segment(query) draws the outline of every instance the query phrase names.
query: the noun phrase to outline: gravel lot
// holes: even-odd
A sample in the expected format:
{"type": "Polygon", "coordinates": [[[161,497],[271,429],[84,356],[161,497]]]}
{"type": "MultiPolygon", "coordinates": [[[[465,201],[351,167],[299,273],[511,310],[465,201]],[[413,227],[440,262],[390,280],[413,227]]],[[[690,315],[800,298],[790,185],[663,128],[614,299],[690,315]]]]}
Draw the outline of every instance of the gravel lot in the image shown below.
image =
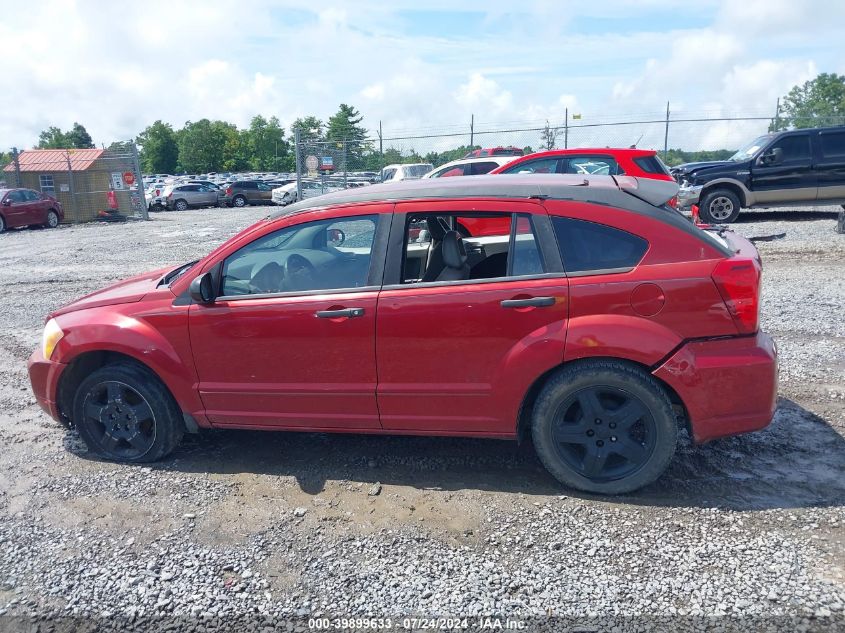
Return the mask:
{"type": "Polygon", "coordinates": [[[583,630],[680,630],[724,626],[726,630],[845,630],[845,236],[835,234],[833,213],[756,212],[745,215],[735,229],[749,237],[786,233],[782,239],[758,243],[764,262],[763,325],[778,341],[781,363],[780,405],[773,424],[765,431],[694,448],[684,441],[669,471],[657,483],[634,495],[599,499],[561,488],[542,468],[528,445],[482,440],[240,432],[216,432],[188,437],[172,459],[147,467],[106,464],[87,455],[84,445],[41,413],[30,392],[25,360],[39,341],[44,314],[82,294],[139,271],[193,259],[268,212],[266,208],[201,210],[153,215],[152,221],[15,231],[0,236],[0,268],[6,281],[0,314],[0,631],[53,627],[57,630],[270,630],[283,624],[308,629],[308,616],[390,616],[400,629],[406,616],[510,616],[533,628],[580,624],[583,630]]]}

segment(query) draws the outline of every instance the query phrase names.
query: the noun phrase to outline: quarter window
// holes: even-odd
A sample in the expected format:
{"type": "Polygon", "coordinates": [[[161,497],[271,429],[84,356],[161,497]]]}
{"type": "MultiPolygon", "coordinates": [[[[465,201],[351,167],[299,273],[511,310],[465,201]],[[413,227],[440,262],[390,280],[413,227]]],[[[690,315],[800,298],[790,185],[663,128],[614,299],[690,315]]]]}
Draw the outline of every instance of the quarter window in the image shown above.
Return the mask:
{"type": "Polygon", "coordinates": [[[582,273],[604,271],[614,271],[618,269],[631,269],[639,263],[648,248],[648,243],[645,239],[622,230],[594,222],[561,217],[553,217],[552,222],[566,273],[582,273]]]}
{"type": "Polygon", "coordinates": [[[49,174],[43,174],[39,176],[40,187],[41,193],[54,194],[55,191],[53,175],[49,174]]]}
{"type": "Polygon", "coordinates": [[[367,286],[375,231],[378,215],[369,215],[309,222],[285,228],[260,238],[239,250],[224,261],[221,288],[221,295],[230,296],[349,289],[367,286]]]}
{"type": "Polygon", "coordinates": [[[566,171],[563,173],[582,175],[618,175],[619,171],[618,164],[613,158],[604,156],[594,156],[592,157],[572,157],[568,159],[566,171]]]}

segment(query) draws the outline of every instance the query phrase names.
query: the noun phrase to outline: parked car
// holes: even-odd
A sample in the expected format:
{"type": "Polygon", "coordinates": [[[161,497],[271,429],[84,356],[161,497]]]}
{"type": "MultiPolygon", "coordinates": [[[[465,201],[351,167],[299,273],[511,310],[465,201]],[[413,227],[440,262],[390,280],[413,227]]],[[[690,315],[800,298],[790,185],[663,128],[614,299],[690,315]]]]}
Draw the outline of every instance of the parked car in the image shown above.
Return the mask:
{"type": "Polygon", "coordinates": [[[185,210],[191,207],[197,207],[218,206],[219,200],[219,190],[205,185],[195,184],[182,184],[178,185],[166,187],[163,193],[163,197],[166,209],[185,210]]]}
{"type": "Polygon", "coordinates": [[[145,195],[145,199],[148,211],[163,211],[166,207],[166,201],[164,197],[164,193],[165,185],[158,183],[153,183],[146,188],[145,195]]]}
{"type": "Polygon", "coordinates": [[[186,184],[197,184],[206,186],[217,191],[221,191],[221,188],[219,184],[208,180],[202,180],[196,179],[194,180],[188,180],[186,184]]]}
{"type": "Polygon", "coordinates": [[[750,142],[725,161],[687,163],[673,168],[672,173],[681,185],[678,202],[684,206],[698,205],[701,219],[712,224],[734,222],[743,208],[839,204],[845,203],[845,128],[825,128],[803,129],[764,135],[750,142]]]}
{"type": "Polygon", "coordinates": [[[50,228],[56,228],[64,218],[64,212],[62,204],[50,195],[25,188],[12,188],[8,189],[0,189],[0,233],[3,233],[6,229],[27,226],[42,226],[50,228]]]}
{"type": "Polygon", "coordinates": [[[243,207],[252,204],[271,204],[273,187],[266,183],[254,180],[241,180],[235,181],[226,186],[220,199],[222,204],[232,207],[243,207]]]}
{"type": "Polygon", "coordinates": [[[406,180],[418,179],[433,169],[433,165],[429,163],[413,163],[409,164],[395,164],[389,165],[382,169],[381,176],[381,182],[396,182],[406,180]]]}
{"type": "Polygon", "coordinates": [[[436,178],[460,176],[483,175],[514,160],[514,157],[504,156],[495,156],[497,157],[461,159],[449,162],[423,175],[422,178],[436,178]]]}
{"type": "MultiPolygon", "coordinates": [[[[307,180],[302,180],[301,185],[302,187],[303,199],[307,199],[327,193],[338,191],[344,188],[342,185],[327,183],[321,181],[307,180]]],[[[297,190],[297,184],[295,180],[294,181],[272,189],[272,200],[273,204],[284,206],[292,203],[298,201],[297,190]]]]}
{"type": "Polygon", "coordinates": [[[524,150],[513,146],[505,147],[497,147],[476,149],[469,152],[463,158],[476,158],[498,156],[520,156],[524,155],[524,150]]]}
{"type": "Polygon", "coordinates": [[[199,260],[134,277],[57,309],[48,316],[42,342],[28,362],[35,399],[54,418],[75,427],[92,452],[112,461],[148,462],[163,458],[177,446],[183,434],[205,428],[469,436],[517,440],[530,434],[541,461],[563,484],[586,491],[617,494],[631,491],[656,480],[672,460],[680,427],[696,442],[757,430],[769,424],[776,406],[776,354],[773,340],[759,329],[761,261],[752,243],[729,230],[705,231],[661,205],[678,190],[676,184],[638,178],[577,176],[477,177],[394,184],[337,192],[274,212],[199,260]],[[505,236],[463,239],[454,228],[458,216],[507,216],[512,230],[505,236]],[[421,222],[429,236],[412,237],[410,228],[421,222]]]}
{"type": "Polygon", "coordinates": [[[653,150],[626,148],[572,148],[539,152],[520,157],[505,165],[492,170],[491,174],[542,174],[611,175],[627,175],[668,181],[673,179],[668,169],[653,150]]]}

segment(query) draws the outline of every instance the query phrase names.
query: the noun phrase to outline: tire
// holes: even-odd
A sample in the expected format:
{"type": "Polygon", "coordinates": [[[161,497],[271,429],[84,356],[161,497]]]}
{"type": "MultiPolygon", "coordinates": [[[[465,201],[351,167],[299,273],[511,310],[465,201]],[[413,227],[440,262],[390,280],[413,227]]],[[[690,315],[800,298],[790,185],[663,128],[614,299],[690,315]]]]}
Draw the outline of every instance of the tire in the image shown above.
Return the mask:
{"type": "Polygon", "coordinates": [[[73,423],[90,451],[107,460],[123,462],[138,463],[157,461],[172,452],[179,443],[184,432],[184,423],[179,409],[169,391],[151,371],[133,363],[124,361],[105,366],[93,372],[80,383],[73,400],[73,423]]]}
{"type": "Polygon", "coordinates": [[[699,206],[699,212],[701,220],[709,224],[728,224],[734,222],[740,213],[741,205],[739,198],[733,191],[726,189],[716,189],[707,193],[699,206]]]}
{"type": "Polygon", "coordinates": [[[188,204],[185,200],[181,199],[178,199],[174,204],[174,208],[179,211],[183,211],[187,210],[189,205],[188,204]]]}
{"type": "Polygon", "coordinates": [[[605,494],[622,494],[634,491],[656,480],[672,460],[677,445],[678,427],[670,400],[661,385],[647,373],[632,365],[620,361],[597,360],[568,365],[547,380],[535,403],[532,419],[532,439],[539,458],[548,471],[564,485],[587,492],[605,494]]]}
{"type": "Polygon", "coordinates": [[[1,234],[6,231],[6,225],[4,217],[0,214],[0,234],[1,234]]]}
{"type": "Polygon", "coordinates": [[[239,195],[232,198],[232,204],[234,207],[241,208],[247,206],[247,199],[243,196],[239,195]]]}
{"type": "Polygon", "coordinates": [[[165,210],[164,206],[159,203],[155,203],[157,204],[152,205],[149,210],[152,212],[161,212],[165,210]]]}
{"type": "Polygon", "coordinates": [[[57,228],[59,225],[59,215],[52,209],[48,211],[44,225],[47,228],[57,228]]]}

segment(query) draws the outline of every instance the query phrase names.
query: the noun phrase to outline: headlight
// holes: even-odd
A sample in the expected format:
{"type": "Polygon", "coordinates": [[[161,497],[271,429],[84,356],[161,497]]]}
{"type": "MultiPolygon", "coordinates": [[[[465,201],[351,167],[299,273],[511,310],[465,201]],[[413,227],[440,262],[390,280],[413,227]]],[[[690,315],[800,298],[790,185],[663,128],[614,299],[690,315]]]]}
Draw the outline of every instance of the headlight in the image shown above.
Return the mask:
{"type": "Polygon", "coordinates": [[[46,324],[43,332],[42,341],[42,353],[44,358],[48,360],[51,358],[56,346],[63,336],[64,334],[60,327],[54,319],[50,319],[46,324]]]}

